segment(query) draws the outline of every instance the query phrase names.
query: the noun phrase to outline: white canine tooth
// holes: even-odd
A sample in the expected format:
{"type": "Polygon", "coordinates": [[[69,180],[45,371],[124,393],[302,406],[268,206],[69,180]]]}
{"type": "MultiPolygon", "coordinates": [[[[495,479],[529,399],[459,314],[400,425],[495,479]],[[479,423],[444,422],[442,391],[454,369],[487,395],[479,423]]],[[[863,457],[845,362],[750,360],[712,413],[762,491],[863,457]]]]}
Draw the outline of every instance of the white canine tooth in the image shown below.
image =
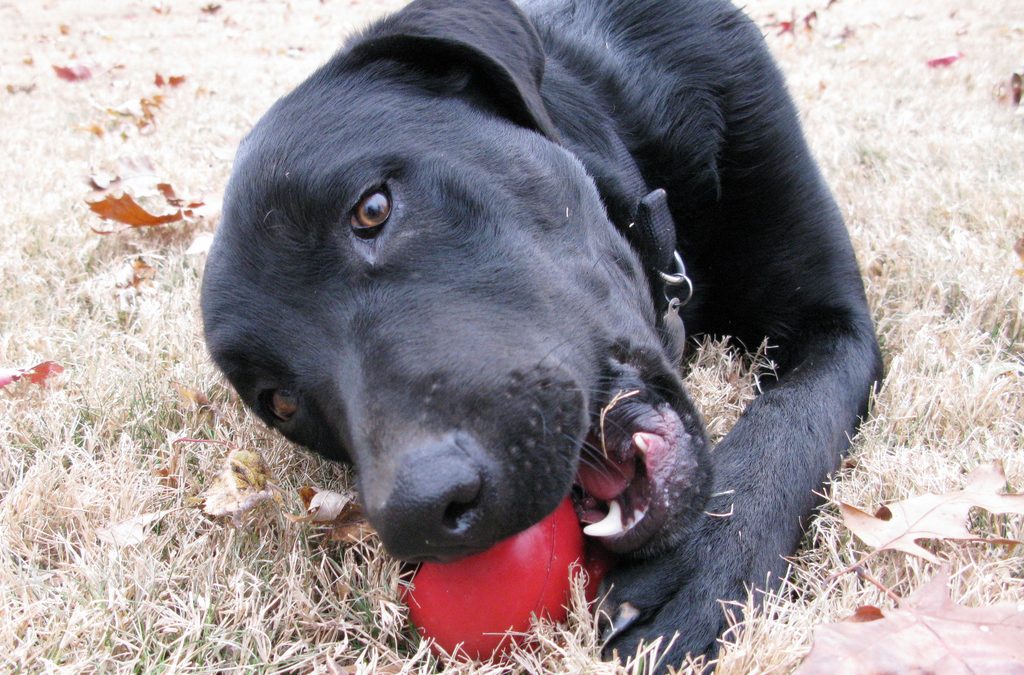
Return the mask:
{"type": "Polygon", "coordinates": [[[589,525],[583,529],[584,534],[595,537],[604,537],[613,536],[622,533],[625,529],[622,520],[621,506],[614,500],[609,503],[609,511],[605,518],[598,522],[589,525]]]}
{"type": "Polygon", "coordinates": [[[647,432],[635,432],[632,438],[633,443],[641,453],[646,453],[650,446],[647,432]]]}

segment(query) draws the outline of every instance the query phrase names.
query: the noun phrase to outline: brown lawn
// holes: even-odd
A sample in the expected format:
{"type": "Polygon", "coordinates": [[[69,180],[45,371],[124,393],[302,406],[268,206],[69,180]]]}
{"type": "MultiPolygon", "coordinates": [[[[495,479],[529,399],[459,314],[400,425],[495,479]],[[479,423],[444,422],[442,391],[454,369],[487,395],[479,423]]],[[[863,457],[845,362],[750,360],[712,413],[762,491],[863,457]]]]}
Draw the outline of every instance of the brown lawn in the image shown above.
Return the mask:
{"type": "MultiPolygon", "coordinates": [[[[216,200],[228,175],[236,144],[262,111],[331,54],[346,33],[399,2],[222,0],[215,14],[201,11],[206,2],[148,2],[0,2],[0,117],[3,121],[3,197],[0,212],[0,367],[24,367],[52,358],[67,367],[46,389],[22,382],[0,390],[0,670],[35,672],[155,671],[432,672],[440,666],[408,627],[399,594],[398,568],[372,539],[354,547],[322,546],[309,526],[290,523],[272,507],[262,508],[237,527],[205,518],[190,502],[218,472],[226,449],[209,445],[186,445],[172,482],[153,472],[171,465],[172,440],[184,436],[218,439],[263,453],[291,511],[299,510],[296,489],[306,483],[350,493],[348,473],[280,440],[240,407],[205,355],[196,300],[205,256],[186,251],[198,235],[216,228],[216,216],[104,237],[90,231],[105,224],[88,210],[86,176],[118,171],[121,158],[149,158],[155,178],[172,184],[179,194],[216,200]],[[133,516],[170,509],[140,543],[119,548],[97,538],[98,530],[133,516]],[[139,99],[164,96],[147,129],[107,110],[141,114],[139,99]],[[51,67],[74,63],[90,67],[92,78],[74,84],[58,78],[51,67]],[[213,415],[179,395],[175,382],[211,397],[213,415]],[[157,87],[155,74],[187,76],[178,87],[157,87]],[[141,258],[152,270],[134,287],[132,263],[141,258]]],[[[976,0],[844,0],[837,2],[750,2],[747,10],[766,27],[771,14],[819,12],[813,31],[781,36],[765,27],[806,122],[806,131],[847,219],[863,269],[889,374],[832,495],[870,510],[883,500],[962,487],[965,472],[988,460],[1003,459],[1011,485],[1024,489],[1024,276],[1012,246],[1024,235],[1024,116],[998,95],[1014,70],[1024,69],[1024,5],[976,0]],[[926,60],[960,50],[965,56],[948,68],[928,69],[926,60]]],[[[786,587],[727,641],[720,673],[778,672],[792,669],[809,650],[814,625],[848,616],[860,604],[892,605],[878,589],[854,575],[823,581],[867,551],[828,505],[811,527],[786,587]]],[[[1018,552],[981,544],[932,544],[953,569],[952,596],[971,606],[1024,597],[1024,563],[1018,552]]],[[[757,386],[748,360],[708,343],[691,366],[690,385],[716,439],[724,435],[757,386]]],[[[567,626],[541,625],[536,651],[516,653],[516,663],[528,672],[618,672],[598,659],[592,618],[577,605],[567,626]]],[[[932,564],[887,552],[869,563],[871,575],[904,596],[935,572],[932,564]]],[[[980,532],[1024,539],[1022,520],[979,515],[972,524],[980,532]]]]}

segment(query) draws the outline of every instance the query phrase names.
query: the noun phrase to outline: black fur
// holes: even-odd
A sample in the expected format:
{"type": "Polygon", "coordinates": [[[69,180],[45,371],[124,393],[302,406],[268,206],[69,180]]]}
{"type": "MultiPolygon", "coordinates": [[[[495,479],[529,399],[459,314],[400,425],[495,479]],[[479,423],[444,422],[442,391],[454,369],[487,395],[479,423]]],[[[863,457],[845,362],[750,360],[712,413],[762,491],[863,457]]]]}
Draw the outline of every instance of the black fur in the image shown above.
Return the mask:
{"type": "Polygon", "coordinates": [[[640,614],[619,626],[606,649],[630,654],[641,639],[680,633],[665,663],[678,663],[686,652],[714,654],[725,619],[720,600],[741,600],[750,586],[771,587],[781,578],[827,475],[836,469],[881,373],[881,361],[854,254],[840,214],[805,144],[793,104],[755,26],[726,0],[541,0],[521,10],[505,0],[419,0],[360,35],[264,116],[240,148],[204,281],[203,312],[210,352],[249,406],[290,438],[336,460],[354,461],[366,510],[392,553],[410,559],[445,559],[478,550],[541,519],[569,492],[587,433],[600,410],[625,383],[642,382],[646,406],[669,404],[680,419],[687,474],[674,486],[664,523],[611,577],[610,611],[628,603],[640,614]],[[746,347],[770,340],[779,378],[755,400],[726,438],[708,455],[702,423],[661,340],[642,264],[620,233],[636,206],[615,145],[625,144],[650,188],[665,188],[695,293],[682,315],[690,335],[728,335],[746,347]],[[377,237],[362,238],[348,225],[353,206],[368,189],[384,185],[395,207],[377,237]],[[267,407],[268,391],[291,391],[299,409],[289,421],[276,420],[267,407]]]}

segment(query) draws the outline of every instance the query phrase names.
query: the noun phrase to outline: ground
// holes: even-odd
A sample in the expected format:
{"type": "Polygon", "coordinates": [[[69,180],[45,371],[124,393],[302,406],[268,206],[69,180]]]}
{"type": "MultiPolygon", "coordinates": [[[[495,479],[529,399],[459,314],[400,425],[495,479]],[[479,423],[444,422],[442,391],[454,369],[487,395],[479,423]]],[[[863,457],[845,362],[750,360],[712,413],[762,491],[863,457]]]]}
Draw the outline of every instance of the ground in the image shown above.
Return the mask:
{"type": "MultiPolygon", "coordinates": [[[[26,367],[52,359],[66,368],[43,388],[23,380],[0,390],[0,669],[36,672],[152,671],[431,672],[442,667],[408,628],[396,567],[372,538],[355,546],[323,545],[310,526],[289,522],[270,504],[236,525],[202,516],[191,501],[217,474],[227,448],[214,445],[171,446],[178,437],[215,438],[264,455],[288,509],[298,511],[296,489],[307,484],[350,493],[350,475],[267,432],[234,398],[204,353],[197,299],[205,255],[187,249],[216,225],[216,207],[239,139],[268,106],[329,56],[348,32],[401,2],[296,1],[0,2],[0,116],[4,121],[3,207],[0,211],[0,368],[26,367]],[[89,178],[102,174],[151,173],[183,195],[209,201],[204,214],[150,230],[98,235],[110,226],[88,210],[89,178]],[[114,546],[97,533],[126,518],[165,510],[136,545],[114,546]],[[52,67],[88,66],[90,79],[67,82],[52,67]],[[199,409],[180,388],[209,395],[212,409],[199,409]],[[147,122],[139,100],[163,95],[147,122]],[[178,446],[183,458],[170,477],[164,475],[178,446]]],[[[1024,278],[1013,244],[1024,236],[1024,116],[1008,101],[1010,74],[1024,69],[1024,5],[976,0],[909,2],[898,0],[771,0],[747,4],[787,75],[812,147],[845,214],[864,275],[889,374],[829,497],[872,509],[883,501],[960,488],[967,471],[994,458],[1004,460],[1010,486],[1024,490],[1024,278]],[[963,56],[946,67],[928,68],[927,60],[959,52],[963,56]],[[774,25],[793,16],[795,31],[774,25]]],[[[719,673],[791,671],[809,650],[814,626],[848,616],[859,604],[892,605],[879,589],[853,573],[825,582],[869,549],[845,529],[832,500],[812,524],[785,588],[727,638],[719,673]]],[[[1024,561],[1011,550],[982,543],[931,543],[930,548],[953,568],[952,596],[967,605],[1024,597],[1024,561]]],[[[690,386],[715,438],[723,436],[757,387],[749,361],[717,344],[704,344],[690,367],[690,386]]],[[[599,662],[591,617],[577,605],[567,626],[541,625],[535,650],[518,652],[513,663],[528,672],[617,672],[619,667],[599,662]]],[[[898,553],[883,553],[868,564],[873,577],[904,596],[937,571],[932,564],[898,553]]],[[[974,528],[990,535],[1024,539],[1021,519],[973,517],[974,528]]]]}

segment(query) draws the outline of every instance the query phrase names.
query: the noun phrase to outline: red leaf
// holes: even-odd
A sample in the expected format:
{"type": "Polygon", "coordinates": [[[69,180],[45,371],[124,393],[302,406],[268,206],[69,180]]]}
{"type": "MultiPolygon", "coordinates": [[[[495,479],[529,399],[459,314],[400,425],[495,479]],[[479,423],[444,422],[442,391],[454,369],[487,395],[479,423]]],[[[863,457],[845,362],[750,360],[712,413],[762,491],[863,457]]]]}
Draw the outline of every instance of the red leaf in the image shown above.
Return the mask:
{"type": "Polygon", "coordinates": [[[30,382],[39,385],[43,385],[50,376],[63,372],[64,368],[59,364],[53,361],[45,361],[35,366],[27,371],[26,375],[30,382]]]}
{"type": "Polygon", "coordinates": [[[931,68],[949,67],[964,56],[963,53],[958,51],[944,56],[930,59],[926,63],[926,65],[931,68]]]}
{"type": "MultiPolygon", "coordinates": [[[[139,205],[130,195],[125,194],[119,197],[109,195],[101,200],[94,202],[87,202],[90,209],[104,219],[119,222],[134,227],[147,227],[161,225],[182,220],[184,216],[180,209],[171,214],[161,215],[152,214],[139,205]]],[[[113,231],[100,231],[93,229],[100,234],[108,234],[113,231]]]]}
{"type": "Polygon", "coordinates": [[[85,80],[91,78],[92,74],[88,67],[78,64],[69,66],[52,66],[53,69],[57,76],[65,81],[74,82],[85,80]]]}
{"type": "Polygon", "coordinates": [[[53,361],[46,361],[26,369],[0,369],[0,388],[6,387],[7,385],[25,378],[30,382],[37,385],[44,386],[47,379],[53,375],[63,372],[64,368],[59,364],[53,361]]]}

